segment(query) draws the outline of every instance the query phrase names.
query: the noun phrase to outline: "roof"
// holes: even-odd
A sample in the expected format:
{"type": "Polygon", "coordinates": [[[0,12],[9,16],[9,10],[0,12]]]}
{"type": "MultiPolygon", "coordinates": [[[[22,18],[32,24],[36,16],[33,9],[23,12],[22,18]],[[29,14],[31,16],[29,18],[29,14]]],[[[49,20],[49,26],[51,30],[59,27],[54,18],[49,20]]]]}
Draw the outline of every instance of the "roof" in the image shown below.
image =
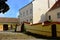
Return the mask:
{"type": "Polygon", "coordinates": [[[18,18],[0,18],[0,23],[17,23],[18,22],[18,18]]]}
{"type": "Polygon", "coordinates": [[[60,7],[60,0],[56,1],[56,2],[49,11],[53,10],[60,7]]]}

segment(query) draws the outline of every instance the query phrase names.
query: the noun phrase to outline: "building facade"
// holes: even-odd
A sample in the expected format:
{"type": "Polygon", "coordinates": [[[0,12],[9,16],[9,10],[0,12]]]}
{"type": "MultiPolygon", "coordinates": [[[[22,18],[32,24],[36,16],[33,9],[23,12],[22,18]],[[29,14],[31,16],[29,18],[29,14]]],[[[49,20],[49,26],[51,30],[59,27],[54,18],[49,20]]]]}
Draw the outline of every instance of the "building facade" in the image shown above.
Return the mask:
{"type": "Polygon", "coordinates": [[[56,0],[34,0],[19,10],[20,18],[20,23],[25,22],[31,23],[34,24],[43,22],[47,20],[46,17],[46,12],[55,4],[56,0]]]}
{"type": "Polygon", "coordinates": [[[54,5],[47,13],[47,20],[49,21],[50,20],[54,22],[60,22],[60,0],[58,0],[54,5]]]}
{"type": "Polygon", "coordinates": [[[12,29],[13,29],[17,26],[15,25],[18,25],[18,18],[0,18],[0,31],[6,31],[12,29]]]}
{"type": "Polygon", "coordinates": [[[20,16],[19,14],[20,18],[20,22],[24,22],[22,21],[26,22],[30,22],[30,20],[33,20],[33,5],[34,4],[30,3],[29,4],[20,10],[20,16]],[[29,5],[29,6],[28,7],[28,5],[29,5]]]}

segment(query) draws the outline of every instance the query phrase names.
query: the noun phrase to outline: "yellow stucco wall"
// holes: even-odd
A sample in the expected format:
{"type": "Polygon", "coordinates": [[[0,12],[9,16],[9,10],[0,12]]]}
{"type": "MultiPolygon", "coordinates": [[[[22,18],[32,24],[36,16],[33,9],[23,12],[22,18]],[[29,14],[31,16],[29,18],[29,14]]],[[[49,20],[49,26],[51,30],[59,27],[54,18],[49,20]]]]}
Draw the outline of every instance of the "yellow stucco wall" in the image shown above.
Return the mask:
{"type": "Polygon", "coordinates": [[[16,24],[17,23],[0,23],[0,31],[3,31],[3,25],[6,24],[8,25],[8,30],[9,28],[10,30],[11,24],[14,29],[16,24]]]}
{"type": "Polygon", "coordinates": [[[0,24],[0,31],[3,31],[3,26],[4,25],[0,24]]]}

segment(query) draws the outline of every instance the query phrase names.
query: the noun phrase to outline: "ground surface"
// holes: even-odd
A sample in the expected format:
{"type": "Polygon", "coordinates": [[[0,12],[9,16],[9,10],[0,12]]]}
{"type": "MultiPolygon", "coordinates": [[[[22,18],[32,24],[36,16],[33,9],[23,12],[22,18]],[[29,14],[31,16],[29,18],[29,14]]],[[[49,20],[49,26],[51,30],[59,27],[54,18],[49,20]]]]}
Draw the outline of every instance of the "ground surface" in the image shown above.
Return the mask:
{"type": "Polygon", "coordinates": [[[9,32],[0,32],[0,40],[17,40],[26,39],[24,40],[29,39],[36,39],[36,38],[25,34],[21,33],[9,32]]]}
{"type": "Polygon", "coordinates": [[[45,39],[39,38],[39,39],[33,36],[22,33],[10,32],[0,32],[0,40],[57,40],[55,39],[45,39]]]}

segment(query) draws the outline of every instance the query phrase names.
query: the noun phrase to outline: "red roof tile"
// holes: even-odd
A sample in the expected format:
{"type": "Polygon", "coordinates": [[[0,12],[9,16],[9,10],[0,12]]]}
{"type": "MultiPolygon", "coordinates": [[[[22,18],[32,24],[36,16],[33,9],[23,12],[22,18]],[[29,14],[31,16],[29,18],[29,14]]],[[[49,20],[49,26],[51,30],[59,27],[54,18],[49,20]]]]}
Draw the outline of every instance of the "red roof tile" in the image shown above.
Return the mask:
{"type": "Polygon", "coordinates": [[[52,7],[49,11],[53,10],[60,7],[60,0],[58,0],[52,7]]]}
{"type": "Polygon", "coordinates": [[[7,22],[13,23],[17,23],[18,22],[18,18],[0,18],[0,22],[6,23],[4,22],[8,23],[7,22]]]}

